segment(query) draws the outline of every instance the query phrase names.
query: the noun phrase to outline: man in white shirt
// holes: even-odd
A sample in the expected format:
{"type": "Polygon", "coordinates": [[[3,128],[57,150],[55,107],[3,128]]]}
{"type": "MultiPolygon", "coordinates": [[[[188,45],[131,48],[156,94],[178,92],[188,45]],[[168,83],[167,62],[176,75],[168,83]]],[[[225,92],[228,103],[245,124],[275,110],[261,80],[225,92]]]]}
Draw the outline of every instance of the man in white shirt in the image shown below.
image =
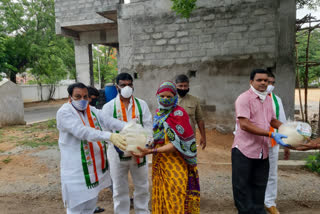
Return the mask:
{"type": "Polygon", "coordinates": [[[100,112],[96,109],[88,105],[88,91],[86,86],[81,83],[74,83],[68,87],[69,98],[69,102],[64,104],[57,112],[57,127],[59,131],[59,146],[61,154],[61,181],[63,201],[67,209],[67,214],[92,214],[95,210],[99,192],[104,188],[109,186],[111,183],[108,171],[109,165],[106,155],[106,144],[104,141],[109,141],[121,148],[125,149],[127,144],[124,137],[118,134],[102,131],[102,127],[108,129],[121,130],[125,123],[106,116],[100,117],[100,112]]]}
{"type": "MultiPolygon", "coordinates": [[[[130,153],[121,151],[120,149],[112,145],[108,149],[108,157],[110,164],[110,172],[113,184],[113,191],[114,213],[117,214],[129,214],[130,210],[130,203],[128,179],[128,172],[130,172],[134,186],[134,209],[136,214],[149,214],[148,204],[149,200],[148,168],[147,157],[139,158],[135,157],[130,153]]],[[[131,75],[127,73],[121,73],[117,76],[116,80],[118,92],[118,96],[103,106],[102,113],[104,115],[113,117],[119,120],[127,122],[133,120],[140,124],[147,129],[152,130],[152,116],[146,102],[133,96],[133,79],[131,75]]],[[[113,128],[112,131],[116,131],[113,128]]]]}
{"type": "MultiPolygon", "coordinates": [[[[278,177],[277,175],[278,165],[279,145],[272,139],[270,139],[269,150],[269,174],[267,186],[265,194],[265,202],[264,202],[268,212],[272,214],[279,214],[279,211],[277,210],[275,201],[277,197],[277,183],[278,177]]],[[[268,75],[268,86],[267,90],[269,94],[269,95],[272,99],[273,108],[275,112],[276,116],[276,119],[283,123],[287,122],[286,121],[286,118],[282,102],[280,98],[273,93],[275,81],[275,76],[270,72],[268,75]]],[[[278,130],[269,130],[273,132],[278,130]]]]}

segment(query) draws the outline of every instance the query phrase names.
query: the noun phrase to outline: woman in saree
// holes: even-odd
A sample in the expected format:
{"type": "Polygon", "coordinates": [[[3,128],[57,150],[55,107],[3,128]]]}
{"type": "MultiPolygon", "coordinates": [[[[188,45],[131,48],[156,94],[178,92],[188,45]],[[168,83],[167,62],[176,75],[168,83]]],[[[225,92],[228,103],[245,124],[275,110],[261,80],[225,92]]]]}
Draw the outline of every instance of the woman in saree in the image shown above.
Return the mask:
{"type": "Polygon", "coordinates": [[[162,83],[157,91],[158,108],[154,117],[153,128],[154,144],[149,148],[139,148],[142,154],[134,154],[141,156],[149,154],[153,154],[152,165],[152,214],[200,214],[200,190],[196,156],[197,152],[197,148],[193,131],[189,121],[189,116],[183,108],[177,105],[178,99],[176,87],[174,83],[167,81],[162,83]]]}

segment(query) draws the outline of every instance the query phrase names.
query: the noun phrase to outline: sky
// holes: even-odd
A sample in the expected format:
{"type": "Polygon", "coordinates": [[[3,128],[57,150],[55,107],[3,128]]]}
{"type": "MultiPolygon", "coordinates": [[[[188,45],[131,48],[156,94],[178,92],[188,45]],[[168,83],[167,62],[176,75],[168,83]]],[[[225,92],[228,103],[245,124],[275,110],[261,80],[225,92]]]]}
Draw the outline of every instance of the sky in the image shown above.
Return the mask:
{"type": "Polygon", "coordinates": [[[311,10],[307,8],[303,8],[296,11],[298,12],[296,14],[297,18],[301,18],[310,13],[314,16],[318,18],[319,20],[320,18],[320,7],[319,7],[315,10],[311,10]]]}

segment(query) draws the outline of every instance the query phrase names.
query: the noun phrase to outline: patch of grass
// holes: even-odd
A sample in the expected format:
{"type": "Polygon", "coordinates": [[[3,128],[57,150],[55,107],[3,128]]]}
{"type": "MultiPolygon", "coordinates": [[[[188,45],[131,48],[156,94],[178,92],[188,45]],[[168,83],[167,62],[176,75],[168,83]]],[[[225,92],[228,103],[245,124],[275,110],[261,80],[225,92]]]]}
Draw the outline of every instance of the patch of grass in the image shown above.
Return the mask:
{"type": "Polygon", "coordinates": [[[56,128],[56,121],[57,120],[53,119],[48,121],[34,124],[26,125],[22,125],[6,127],[0,130],[2,132],[0,136],[0,142],[14,143],[18,146],[21,145],[30,147],[47,146],[57,146],[58,131],[56,128]]]}
{"type": "Polygon", "coordinates": [[[56,123],[56,119],[52,119],[48,121],[47,122],[48,128],[56,129],[57,125],[56,123]]]}
{"type": "Polygon", "coordinates": [[[7,139],[7,141],[17,141],[19,138],[20,137],[14,136],[8,136],[7,139]]]}
{"type": "Polygon", "coordinates": [[[0,153],[6,152],[0,149],[0,153]]]}
{"type": "Polygon", "coordinates": [[[47,135],[47,136],[40,138],[25,139],[21,141],[17,142],[21,145],[22,145],[34,148],[36,147],[43,146],[54,146],[58,144],[58,142],[54,139],[52,139],[52,137],[47,135]]]}
{"type": "Polygon", "coordinates": [[[13,160],[9,157],[5,158],[7,159],[2,160],[3,163],[7,164],[13,160]]]}
{"type": "Polygon", "coordinates": [[[313,172],[318,172],[316,173],[320,174],[320,152],[315,155],[309,155],[307,159],[306,167],[313,172]]]}

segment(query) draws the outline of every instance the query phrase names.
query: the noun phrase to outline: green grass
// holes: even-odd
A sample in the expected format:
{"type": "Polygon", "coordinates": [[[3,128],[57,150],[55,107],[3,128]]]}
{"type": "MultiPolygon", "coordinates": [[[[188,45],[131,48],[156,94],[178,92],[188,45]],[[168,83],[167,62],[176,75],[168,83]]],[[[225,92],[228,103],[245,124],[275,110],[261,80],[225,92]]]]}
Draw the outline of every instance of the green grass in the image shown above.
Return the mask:
{"type": "Polygon", "coordinates": [[[48,121],[47,120],[47,124],[48,128],[55,129],[57,128],[56,119],[52,119],[48,121]]]}
{"type": "Polygon", "coordinates": [[[9,157],[5,158],[7,159],[2,160],[3,163],[8,164],[10,162],[11,162],[12,159],[9,157]]]}
{"type": "Polygon", "coordinates": [[[26,125],[22,125],[6,127],[0,130],[0,143],[2,142],[15,143],[16,145],[32,147],[32,148],[42,146],[55,146],[58,144],[57,141],[58,131],[56,127],[56,121],[57,120],[53,119],[48,121],[34,124],[26,125]],[[9,134],[4,136],[3,134],[9,131],[9,134]],[[38,136],[45,136],[43,137],[36,137],[38,136]]]}
{"type": "MultiPolygon", "coordinates": [[[[48,139],[49,140],[42,140],[43,138],[36,138],[28,140],[23,140],[19,142],[18,141],[19,145],[21,145],[31,147],[33,148],[41,146],[53,146],[58,145],[58,142],[57,141],[48,139]]],[[[48,138],[50,138],[49,135],[48,138]]]]}

